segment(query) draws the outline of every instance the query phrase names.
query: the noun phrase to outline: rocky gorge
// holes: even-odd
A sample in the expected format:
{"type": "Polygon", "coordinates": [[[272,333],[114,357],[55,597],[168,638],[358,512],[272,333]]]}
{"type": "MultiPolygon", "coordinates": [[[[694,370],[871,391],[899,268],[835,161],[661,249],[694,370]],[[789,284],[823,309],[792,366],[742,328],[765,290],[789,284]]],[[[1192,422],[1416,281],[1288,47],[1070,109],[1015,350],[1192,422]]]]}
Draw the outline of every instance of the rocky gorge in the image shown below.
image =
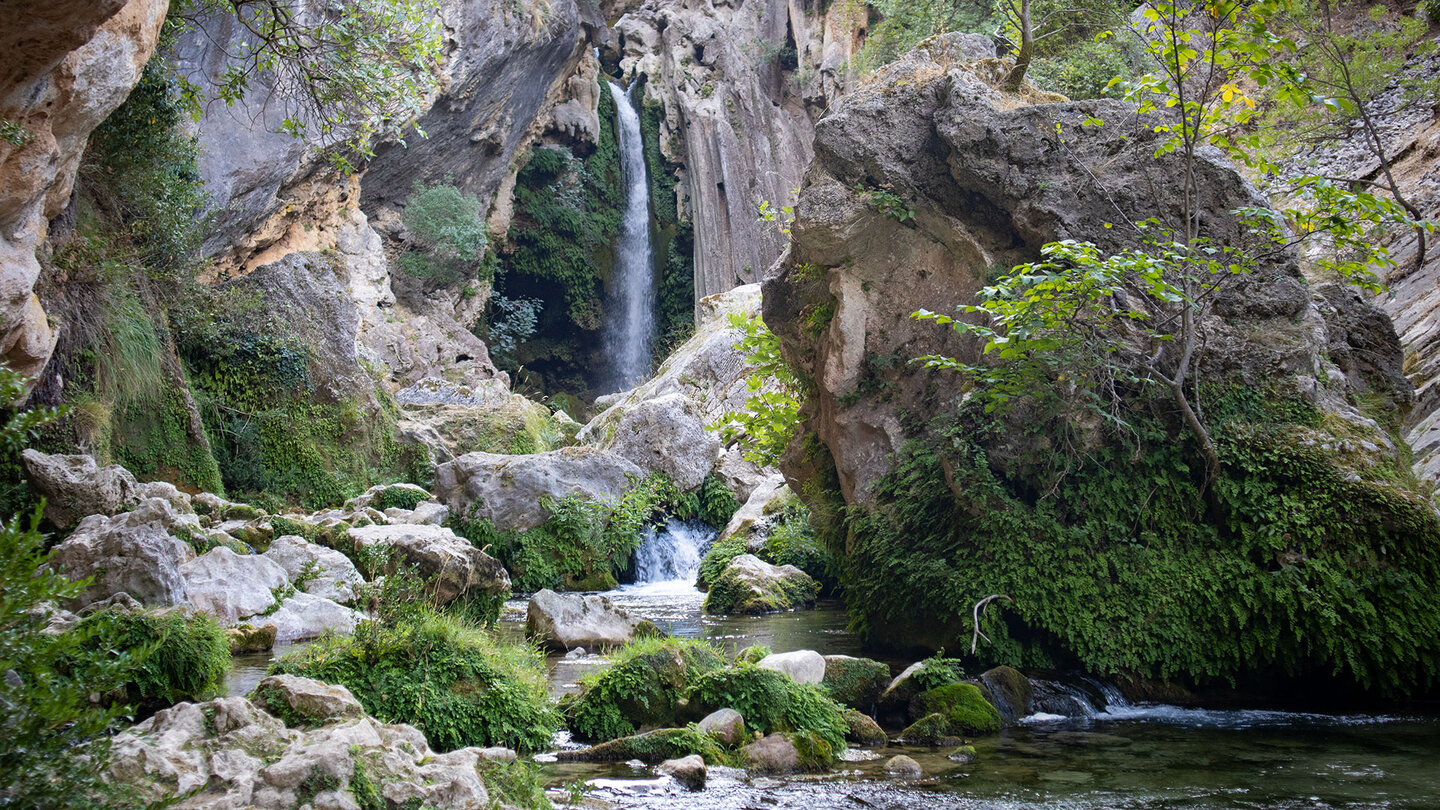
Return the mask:
{"type": "Polygon", "coordinates": [[[0,805],[308,808],[1006,806],[1162,806],[1183,793],[1206,807],[1286,807],[1304,795],[1337,806],[1426,806],[1440,651],[1440,514],[1435,501],[1426,280],[1438,257],[1430,166],[1435,33],[1426,8],[1344,7],[1317,29],[1303,2],[1196,17],[1160,3],[1075,10],[1031,52],[1029,6],[744,0],[347,0],[336,4],[120,1],[0,9],[12,66],[0,79],[0,218],[3,555],[0,805]],[[1275,31],[1245,53],[1262,66],[1334,48],[1354,101],[1316,107],[1305,77],[1227,62],[1239,33],[1275,31]],[[1235,73],[1200,83],[1153,34],[1179,30],[1235,73]],[[1194,775],[1181,761],[1229,746],[1271,769],[1194,775]],[[637,342],[644,379],[620,376],[614,335],[637,342]],[[636,285],[644,318],[622,312],[623,284],[636,285]],[[1274,775],[1293,766],[1340,781],[1274,775]]]}

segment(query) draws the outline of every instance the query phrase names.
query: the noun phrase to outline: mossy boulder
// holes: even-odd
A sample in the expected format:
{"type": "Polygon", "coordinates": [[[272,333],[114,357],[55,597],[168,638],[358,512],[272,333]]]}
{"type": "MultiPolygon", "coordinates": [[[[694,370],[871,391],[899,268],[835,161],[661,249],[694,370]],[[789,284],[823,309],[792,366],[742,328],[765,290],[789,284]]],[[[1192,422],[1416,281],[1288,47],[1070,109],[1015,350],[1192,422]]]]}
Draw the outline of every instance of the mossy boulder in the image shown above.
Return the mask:
{"type": "Polygon", "coordinates": [[[663,728],[607,741],[584,749],[561,751],[556,756],[561,761],[576,761],[595,762],[639,760],[651,764],[697,754],[710,764],[721,764],[724,754],[717,741],[693,727],[683,728],[663,728]]]}
{"type": "Polygon", "coordinates": [[[1034,687],[1024,674],[1012,667],[1000,666],[982,673],[979,678],[979,685],[986,698],[997,710],[1006,722],[1013,722],[1032,713],[1034,687]]]}
{"type": "Polygon", "coordinates": [[[231,655],[237,655],[267,652],[273,649],[278,630],[274,623],[264,623],[258,625],[243,623],[225,631],[231,655]]]}
{"type": "Polygon", "coordinates": [[[812,732],[780,733],[776,732],[742,748],[740,752],[750,770],[766,773],[816,772],[825,770],[836,761],[836,749],[828,740],[812,732]]]}
{"type": "Polygon", "coordinates": [[[819,736],[834,750],[843,750],[848,725],[843,716],[844,709],[816,686],[797,683],[783,673],[744,663],[701,675],[694,681],[688,697],[691,705],[697,711],[707,712],[727,707],[739,712],[750,730],[763,733],[782,732],[810,732],[819,736]]]}
{"type": "Polygon", "coordinates": [[[993,733],[1004,725],[1001,715],[982,693],[979,687],[972,683],[956,683],[921,692],[912,699],[910,709],[911,716],[921,718],[902,734],[902,738],[910,740],[993,733]],[[913,730],[922,737],[909,736],[913,730]]]}
{"type": "Polygon", "coordinates": [[[292,728],[314,728],[336,722],[363,717],[365,713],[361,704],[345,686],[292,675],[273,675],[265,678],[250,692],[249,699],[292,728]]]}
{"type": "Polygon", "coordinates": [[[964,742],[963,738],[951,730],[951,726],[943,714],[933,713],[922,717],[903,730],[898,737],[900,741],[913,744],[941,746],[959,745],[964,742]]]}
{"type": "Polygon", "coordinates": [[[579,695],[562,705],[568,726],[581,739],[603,741],[631,735],[642,728],[675,725],[681,710],[687,707],[685,699],[692,682],[701,675],[719,670],[724,666],[724,660],[714,648],[702,642],[671,638],[650,638],[637,641],[613,654],[611,667],[586,679],[579,695]]]}
{"type": "Polygon", "coordinates": [[[881,694],[890,681],[891,673],[888,665],[872,659],[838,655],[825,656],[825,674],[820,686],[833,698],[843,705],[854,708],[868,709],[878,701],[881,694]]]}
{"type": "Polygon", "coordinates": [[[869,716],[853,709],[847,709],[843,714],[847,727],[845,738],[847,742],[863,746],[884,745],[888,740],[887,736],[877,723],[869,716]]]}
{"type": "Polygon", "coordinates": [[[819,585],[813,578],[794,566],[774,566],[751,554],[742,554],[732,559],[720,575],[712,582],[703,609],[710,614],[739,614],[754,615],[808,607],[814,604],[819,592],[819,585]]]}

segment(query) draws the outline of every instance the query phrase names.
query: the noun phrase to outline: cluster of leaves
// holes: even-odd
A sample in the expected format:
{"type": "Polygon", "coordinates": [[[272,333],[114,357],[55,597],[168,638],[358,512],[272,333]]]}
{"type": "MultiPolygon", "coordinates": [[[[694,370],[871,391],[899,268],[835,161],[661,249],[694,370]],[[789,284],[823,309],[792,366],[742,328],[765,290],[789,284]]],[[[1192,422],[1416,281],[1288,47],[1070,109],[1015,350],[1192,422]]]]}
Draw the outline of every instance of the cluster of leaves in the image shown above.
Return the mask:
{"type": "Polygon", "coordinates": [[[762,733],[785,732],[813,732],[837,751],[844,750],[847,725],[843,716],[844,709],[817,686],[797,683],[785,674],[748,663],[737,663],[723,669],[699,675],[690,689],[689,700],[708,709],[732,708],[743,716],[748,728],[762,733]]]}
{"type": "Polygon", "coordinates": [[[414,249],[407,250],[398,260],[401,269],[411,276],[433,282],[441,286],[476,278],[476,269],[487,247],[487,236],[480,215],[480,204],[478,199],[447,183],[427,185],[417,181],[405,203],[402,219],[414,249]]]}
{"type": "Polygon", "coordinates": [[[99,679],[90,672],[105,673],[117,651],[131,651],[134,663],[110,689],[123,689],[124,697],[120,702],[147,713],[185,701],[205,700],[218,694],[230,666],[229,643],[224,632],[209,615],[200,613],[102,610],[85,617],[74,630],[84,639],[60,667],[80,682],[95,683],[99,679]]]}
{"type": "Polygon", "coordinates": [[[733,494],[723,481],[712,473],[705,478],[700,487],[691,492],[683,493],[676,491],[668,492],[665,500],[664,511],[671,516],[684,520],[698,520],[714,528],[723,528],[740,506],[733,494]]]}
{"type": "Polygon", "coordinates": [[[884,187],[868,187],[858,183],[854,189],[855,193],[865,199],[868,205],[883,214],[903,224],[914,219],[915,213],[906,203],[903,197],[884,187]]]}
{"type": "Polygon", "coordinates": [[[585,677],[580,694],[562,705],[568,728],[582,739],[605,741],[633,734],[642,727],[656,727],[677,724],[676,712],[692,681],[702,673],[716,671],[724,666],[724,658],[707,642],[676,638],[654,637],[635,641],[610,655],[611,666],[585,677]]]}
{"type": "Polygon", "coordinates": [[[779,338],[768,329],[761,318],[735,314],[730,316],[729,325],[742,333],[736,347],[744,353],[749,371],[745,380],[750,394],[741,411],[727,415],[726,420],[707,427],[718,431],[726,443],[742,442],[745,447],[743,454],[747,460],[763,465],[774,464],[794,438],[799,424],[799,413],[810,386],[781,355],[779,338]]]}
{"type": "MultiPolygon", "coordinates": [[[[764,532],[764,543],[755,554],[764,561],[774,565],[793,565],[811,576],[827,591],[835,587],[837,570],[833,555],[817,539],[810,523],[810,510],[797,498],[789,497],[777,513],[764,517],[765,527],[755,529],[764,532]]],[[[702,558],[696,583],[703,591],[719,579],[721,574],[732,559],[749,552],[746,547],[747,533],[741,532],[713,543],[702,558]]]]}
{"type": "Polygon", "coordinates": [[[275,662],[271,673],[292,674],[344,685],[351,690],[369,714],[385,722],[405,722],[417,726],[436,749],[446,751],[462,747],[504,745],[524,752],[545,749],[559,724],[559,716],[548,697],[543,657],[535,648],[500,639],[493,631],[483,630],[458,619],[428,611],[412,600],[403,612],[362,622],[351,635],[327,637],[275,662]]]}
{"type": "Polygon", "coordinates": [[[352,173],[357,160],[372,157],[375,142],[383,136],[398,135],[417,118],[427,97],[438,88],[437,72],[444,45],[442,20],[428,0],[358,0],[330,7],[311,7],[293,0],[183,0],[170,8],[166,36],[173,39],[188,30],[199,29],[226,51],[226,69],[210,88],[186,82],[185,95],[197,119],[207,95],[231,105],[259,95],[258,106],[283,105],[284,117],[278,130],[322,145],[336,168],[352,173]],[[228,41],[206,30],[228,15],[239,24],[240,35],[228,41]]]}

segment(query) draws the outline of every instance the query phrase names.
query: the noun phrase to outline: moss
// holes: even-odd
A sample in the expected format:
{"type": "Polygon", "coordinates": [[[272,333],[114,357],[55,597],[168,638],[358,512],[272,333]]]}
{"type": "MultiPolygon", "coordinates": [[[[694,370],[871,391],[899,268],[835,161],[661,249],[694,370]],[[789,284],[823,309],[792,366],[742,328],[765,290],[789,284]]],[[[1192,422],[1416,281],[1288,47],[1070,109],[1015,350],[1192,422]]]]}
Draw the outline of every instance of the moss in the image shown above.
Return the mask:
{"type": "Polygon", "coordinates": [[[843,716],[843,709],[816,686],[798,683],[782,673],[741,662],[730,667],[701,675],[694,680],[689,697],[695,708],[708,712],[724,708],[734,709],[744,717],[747,727],[767,734],[778,731],[793,732],[814,732],[834,750],[843,750],[847,726],[843,716]]]}
{"type": "Polygon", "coordinates": [[[302,807],[308,805],[316,796],[322,793],[338,790],[343,785],[339,777],[324,770],[319,764],[312,766],[308,773],[296,788],[296,807],[302,807]]]}
{"type": "Polygon", "coordinates": [[[912,699],[910,709],[912,717],[922,717],[935,714],[944,718],[946,733],[957,735],[992,733],[999,730],[1002,724],[1002,719],[998,711],[984,696],[978,687],[971,683],[956,683],[921,692],[912,699]]]}
{"type": "Polygon", "coordinates": [[[388,805],[383,796],[381,785],[370,777],[370,766],[366,763],[363,751],[359,746],[351,746],[350,751],[353,762],[353,771],[349,786],[351,794],[361,810],[387,810],[388,805]]]}
{"type": "Polygon", "coordinates": [[[405,510],[414,510],[420,503],[430,500],[430,496],[428,492],[410,487],[400,486],[392,486],[384,489],[376,495],[369,505],[380,512],[393,508],[405,510]]]}
{"type": "Polygon", "coordinates": [[[733,569],[728,568],[710,584],[709,591],[702,607],[707,613],[724,615],[729,614],[754,615],[789,610],[808,606],[814,603],[819,594],[819,584],[803,572],[786,575],[755,586],[745,580],[733,569]]]}
{"type": "Polygon", "coordinates": [[[949,722],[943,714],[933,713],[922,717],[903,730],[899,736],[900,740],[914,744],[937,745],[958,745],[963,743],[963,739],[951,730],[949,722]]]}
{"type": "Polygon", "coordinates": [[[887,664],[866,658],[842,657],[829,657],[826,662],[825,674],[821,686],[832,698],[843,705],[855,708],[868,708],[876,702],[891,676],[890,668],[887,664]]]}
{"type": "Polygon", "coordinates": [[[814,731],[800,731],[786,735],[788,739],[797,751],[800,770],[804,772],[816,772],[825,770],[836,761],[836,751],[844,748],[843,740],[837,746],[829,739],[814,731]]]}
{"type": "Polygon", "coordinates": [[[1012,667],[1000,666],[983,673],[980,678],[981,686],[987,693],[987,698],[1005,718],[1012,721],[1025,714],[1033,699],[1033,687],[1029,679],[1022,673],[1012,667]]]}
{"type": "Polygon", "coordinates": [[[127,701],[147,713],[185,701],[204,700],[220,692],[230,665],[229,642],[224,632],[208,615],[177,610],[128,612],[108,609],[87,616],[74,629],[84,641],[69,665],[73,674],[79,675],[93,666],[105,666],[107,661],[118,654],[132,656],[131,664],[122,671],[115,686],[123,688],[127,701]]]}
{"type": "Polygon", "coordinates": [[[672,638],[651,638],[634,642],[609,656],[612,666],[583,680],[581,693],[564,708],[568,726],[581,739],[604,741],[634,734],[637,729],[675,724],[680,703],[697,677],[722,668],[724,660],[714,648],[703,642],[672,638]]]}
{"type": "Polygon", "coordinates": [[[710,765],[725,764],[727,760],[720,745],[712,738],[700,732],[695,725],[684,728],[664,728],[607,741],[571,756],[589,761],[625,761],[636,758],[648,764],[698,754],[710,765]]]}
{"type": "Polygon", "coordinates": [[[384,722],[408,722],[420,729],[434,747],[443,752],[466,746],[505,745],[525,752],[547,747],[560,719],[549,699],[542,655],[534,648],[501,640],[491,631],[479,629],[451,617],[431,615],[389,626],[373,621],[362,622],[352,635],[326,637],[274,663],[271,673],[293,674],[347,686],[369,714],[384,722]]]}
{"type": "Polygon", "coordinates": [[[703,591],[708,591],[712,584],[719,578],[732,559],[747,552],[743,534],[736,534],[713,543],[702,558],[697,577],[697,587],[703,591]]]}
{"type": "Polygon", "coordinates": [[[853,709],[848,709],[842,714],[847,725],[846,740],[862,746],[882,745],[888,742],[885,733],[873,719],[867,715],[853,709]]]}

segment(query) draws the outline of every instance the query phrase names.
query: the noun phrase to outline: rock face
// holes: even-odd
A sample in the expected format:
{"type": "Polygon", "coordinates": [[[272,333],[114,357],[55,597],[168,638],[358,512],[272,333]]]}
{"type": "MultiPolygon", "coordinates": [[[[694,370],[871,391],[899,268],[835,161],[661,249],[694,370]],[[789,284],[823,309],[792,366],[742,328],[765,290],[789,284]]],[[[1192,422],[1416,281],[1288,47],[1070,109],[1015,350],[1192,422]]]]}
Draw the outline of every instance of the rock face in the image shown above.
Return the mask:
{"type": "Polygon", "coordinates": [[[705,427],[698,404],[681,394],[673,393],[638,402],[632,407],[625,409],[613,426],[594,436],[599,446],[632,462],[648,474],[663,473],[683,492],[698,488],[714,467],[720,448],[720,440],[705,427]]]}
{"type": "Polygon", "coordinates": [[[118,465],[99,467],[94,458],[88,455],[48,455],[28,448],[21,454],[26,473],[35,491],[46,499],[46,517],[60,529],[69,529],[82,518],[93,514],[112,515],[137,502],[139,498],[136,480],[126,469],[118,465]]]}
{"type": "Polygon", "coordinates": [[[799,683],[819,685],[824,679],[826,671],[826,658],[813,650],[801,650],[784,653],[774,653],[762,659],[758,664],[759,668],[769,669],[783,673],[799,683]]]}
{"type": "Polygon", "coordinates": [[[185,796],[183,807],[210,810],[238,807],[291,808],[306,803],[314,807],[357,807],[354,796],[367,795],[380,804],[425,806],[445,810],[474,810],[490,803],[476,766],[482,761],[481,749],[467,748],[443,754],[432,751],[420,731],[404,724],[386,725],[367,717],[357,717],[344,699],[319,698],[323,691],[338,689],[314,682],[302,691],[293,684],[268,691],[316,712],[299,715],[320,726],[311,730],[293,729],[244,698],[225,698],[200,704],[182,703],[160,713],[116,737],[109,772],[117,782],[136,788],[147,801],[185,796]]]}
{"type": "Polygon", "coordinates": [[[243,619],[270,610],[277,602],[277,593],[289,583],[285,569],[272,560],[262,555],[240,555],[228,548],[219,547],[179,566],[184,581],[187,600],[196,609],[212,615],[224,625],[232,625],[243,619]]]}
{"type": "Polygon", "coordinates": [[[394,549],[404,561],[417,565],[422,579],[432,580],[436,599],[443,604],[473,593],[495,595],[509,593],[510,578],[500,563],[447,528],[431,525],[377,525],[351,529],[348,536],[357,549],[372,546],[386,546],[394,549]]]}
{"type": "Polygon", "coordinates": [[[647,0],[628,10],[615,24],[606,52],[619,57],[621,73],[645,77],[647,102],[661,104],[664,114],[659,140],[667,154],[673,137],[686,171],[677,193],[683,218],[694,223],[696,293],[699,298],[758,280],[784,249],[786,239],[772,223],[756,221],[755,206],[763,199],[777,207],[787,204],[811,157],[814,121],[844,88],[843,68],[860,43],[858,31],[868,24],[864,13],[841,5],[818,14],[814,7],[774,0],[742,3],[678,5],[664,0],[647,0]]]}
{"type": "Polygon", "coordinates": [[[590,650],[622,646],[633,640],[638,620],[626,611],[613,605],[608,598],[598,595],[560,594],[546,588],[534,594],[527,605],[526,636],[554,649],[567,650],[582,647],[590,650]]]}
{"type": "MultiPolygon", "coordinates": [[[[811,577],[793,565],[777,566],[769,564],[750,554],[743,554],[733,558],[715,582],[711,583],[704,607],[707,612],[718,614],[760,614],[807,607],[813,604],[818,594],[819,586],[811,577]]],[[[819,676],[823,678],[823,657],[819,676]]]]}
{"type": "Polygon", "coordinates": [[[81,156],[91,132],[128,96],[155,48],[169,4],[163,0],[68,0],[52,3],[9,3],[0,9],[0,50],[7,54],[6,67],[0,70],[0,119],[18,129],[0,140],[0,358],[7,367],[29,377],[37,376],[48,361],[57,338],[33,289],[41,270],[35,251],[47,237],[48,223],[68,205],[81,156]]]}
{"type": "MultiPolygon", "coordinates": [[[[1136,135],[1121,127],[1081,127],[1086,116],[1118,122],[1130,114],[1130,106],[1110,101],[1045,104],[1015,103],[985,82],[986,63],[953,62],[941,54],[918,50],[882,72],[874,84],[850,97],[817,131],[817,158],[802,191],[791,254],[780,275],[764,284],[765,320],[781,336],[786,356],[816,378],[819,389],[808,423],[831,452],[846,502],[867,504],[869,485],[889,469],[889,458],[905,438],[896,407],[933,394],[950,379],[902,362],[890,373],[873,368],[868,358],[943,354],[974,363],[979,347],[952,332],[908,317],[922,308],[947,314],[985,285],[987,268],[1029,261],[1046,242],[1070,238],[1093,241],[1106,253],[1130,247],[1134,232],[1107,224],[1154,215],[1173,217],[1179,209],[1177,162],[1154,159],[1153,133],[1136,135]],[[856,186],[891,189],[914,211],[913,221],[901,222],[876,210],[856,186]],[[835,313],[818,335],[801,328],[802,315],[818,308],[835,313]],[[1051,149],[1057,122],[1066,134],[1066,149],[1051,149]]],[[[1324,335],[1323,313],[1308,298],[1293,260],[1283,258],[1260,269],[1215,308],[1222,316],[1207,321],[1207,370],[1252,381],[1276,381],[1321,399],[1320,406],[1361,424],[1367,421],[1337,397],[1315,392],[1314,378],[1324,365],[1323,344],[1286,338],[1296,320],[1324,335]],[[1254,341],[1254,331],[1273,337],[1254,341]]],[[[1204,152],[1198,164],[1203,209],[1214,213],[1208,225],[1215,239],[1241,243],[1242,224],[1227,211],[1266,203],[1234,169],[1213,153],[1204,152]]],[[[1382,356],[1394,357],[1394,346],[1381,332],[1382,356]]],[[[791,461],[786,474],[799,475],[799,465],[791,461]]]]}
{"type": "Polygon", "coordinates": [[[114,516],[92,515],[79,522],[71,536],[54,549],[50,564],[74,579],[94,576],[95,580],[77,601],[82,606],[121,593],[128,594],[146,605],[166,606],[186,603],[186,584],[180,567],[195,557],[194,550],[171,532],[178,527],[199,530],[199,521],[192,515],[177,513],[167,501],[152,499],[142,502],[134,511],[114,516]]]}
{"type": "Polygon", "coordinates": [[[487,519],[502,531],[521,531],[541,526],[550,517],[541,499],[559,499],[572,494],[590,500],[612,500],[621,497],[632,485],[645,477],[644,471],[623,457],[590,447],[572,447],[533,455],[513,456],[484,453],[469,453],[437,468],[433,490],[436,497],[457,515],[487,519]]]}
{"type": "Polygon", "coordinates": [[[544,405],[509,391],[503,380],[485,380],[469,385],[459,385],[431,377],[401,390],[396,396],[403,410],[398,425],[402,442],[418,446],[433,465],[449,462],[460,455],[474,451],[517,454],[551,451],[571,444],[578,428],[572,421],[568,424],[544,405]]]}
{"type": "Polygon", "coordinates": [[[298,583],[297,587],[306,593],[343,604],[355,601],[358,588],[364,585],[364,580],[350,560],[338,551],[311,543],[298,536],[288,535],[274,539],[263,556],[277,564],[284,570],[291,582],[298,583]]]}

